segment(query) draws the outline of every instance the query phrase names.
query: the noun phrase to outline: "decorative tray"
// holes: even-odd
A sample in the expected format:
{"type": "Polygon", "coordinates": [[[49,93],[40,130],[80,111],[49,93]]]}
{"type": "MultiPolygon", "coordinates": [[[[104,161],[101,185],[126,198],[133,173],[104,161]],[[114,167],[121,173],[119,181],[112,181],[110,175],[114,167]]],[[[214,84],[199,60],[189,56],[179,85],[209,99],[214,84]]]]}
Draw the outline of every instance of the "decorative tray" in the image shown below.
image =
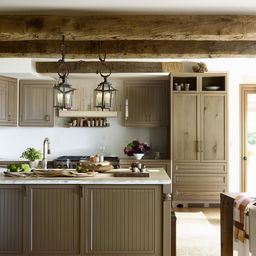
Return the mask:
{"type": "Polygon", "coordinates": [[[92,177],[98,174],[98,172],[87,172],[83,173],[78,172],[74,169],[60,169],[52,170],[36,169],[38,170],[33,170],[33,172],[10,172],[8,171],[4,172],[5,176],[12,177],[92,177]]]}

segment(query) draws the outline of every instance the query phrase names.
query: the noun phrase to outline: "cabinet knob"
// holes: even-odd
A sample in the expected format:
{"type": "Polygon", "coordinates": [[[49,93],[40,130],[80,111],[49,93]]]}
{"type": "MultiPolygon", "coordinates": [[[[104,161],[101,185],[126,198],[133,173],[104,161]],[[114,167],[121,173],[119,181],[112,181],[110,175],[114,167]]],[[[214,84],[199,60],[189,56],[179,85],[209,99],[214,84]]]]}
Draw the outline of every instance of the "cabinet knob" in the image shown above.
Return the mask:
{"type": "Polygon", "coordinates": [[[246,161],[247,160],[247,156],[244,156],[243,159],[244,160],[246,161]]]}
{"type": "Polygon", "coordinates": [[[165,193],[167,194],[163,194],[163,201],[171,201],[172,199],[172,195],[169,193],[165,193]]]}
{"type": "Polygon", "coordinates": [[[8,121],[11,121],[11,115],[9,113],[8,117],[8,121]]]}
{"type": "Polygon", "coordinates": [[[45,121],[50,121],[50,116],[49,115],[45,115],[45,121]]]}

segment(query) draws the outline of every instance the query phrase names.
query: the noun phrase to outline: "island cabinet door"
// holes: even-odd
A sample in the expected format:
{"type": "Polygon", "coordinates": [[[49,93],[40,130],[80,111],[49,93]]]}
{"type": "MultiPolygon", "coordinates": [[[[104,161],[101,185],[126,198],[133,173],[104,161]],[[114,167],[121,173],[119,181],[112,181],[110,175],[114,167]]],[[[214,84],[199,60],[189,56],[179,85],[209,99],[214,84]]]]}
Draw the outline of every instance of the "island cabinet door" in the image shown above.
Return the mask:
{"type": "Polygon", "coordinates": [[[98,255],[102,256],[107,255],[137,255],[158,256],[162,255],[162,209],[161,186],[153,186],[142,185],[138,186],[126,185],[121,186],[110,185],[108,186],[91,186],[85,187],[85,199],[84,210],[86,213],[86,221],[85,226],[86,232],[85,243],[85,255],[98,255]]]}
{"type": "Polygon", "coordinates": [[[28,249],[29,247],[28,255],[34,255],[38,256],[45,255],[62,255],[69,256],[80,255],[80,199],[79,186],[67,185],[33,185],[29,187],[29,194],[30,214],[29,219],[30,221],[29,226],[28,249]]]}
{"type": "Polygon", "coordinates": [[[25,255],[23,246],[24,236],[24,201],[25,196],[24,189],[23,185],[1,185],[0,188],[0,255],[7,256],[5,255],[12,256],[25,255]]]}

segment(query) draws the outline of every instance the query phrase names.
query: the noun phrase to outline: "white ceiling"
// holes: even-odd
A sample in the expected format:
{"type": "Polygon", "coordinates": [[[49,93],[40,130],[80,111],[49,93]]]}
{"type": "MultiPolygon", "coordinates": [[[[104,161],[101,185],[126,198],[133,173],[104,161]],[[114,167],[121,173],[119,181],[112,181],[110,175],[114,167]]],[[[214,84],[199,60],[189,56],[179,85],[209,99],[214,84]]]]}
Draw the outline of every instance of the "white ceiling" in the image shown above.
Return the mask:
{"type": "Polygon", "coordinates": [[[62,13],[71,14],[78,14],[83,12],[101,14],[105,13],[106,14],[160,14],[227,14],[256,14],[256,0],[125,0],[67,0],[0,0],[0,12],[8,12],[14,14],[24,13],[27,14],[64,14],[62,13]]]}

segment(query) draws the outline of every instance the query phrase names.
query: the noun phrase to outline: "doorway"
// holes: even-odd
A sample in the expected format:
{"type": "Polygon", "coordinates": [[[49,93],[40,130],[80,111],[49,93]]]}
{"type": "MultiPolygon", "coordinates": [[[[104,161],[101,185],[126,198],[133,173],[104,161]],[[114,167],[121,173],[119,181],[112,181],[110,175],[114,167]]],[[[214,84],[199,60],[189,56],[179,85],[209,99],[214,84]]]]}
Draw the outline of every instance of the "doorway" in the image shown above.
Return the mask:
{"type": "Polygon", "coordinates": [[[241,191],[244,192],[256,193],[256,188],[255,184],[256,176],[256,84],[251,85],[240,85],[241,110],[241,191]]]}

